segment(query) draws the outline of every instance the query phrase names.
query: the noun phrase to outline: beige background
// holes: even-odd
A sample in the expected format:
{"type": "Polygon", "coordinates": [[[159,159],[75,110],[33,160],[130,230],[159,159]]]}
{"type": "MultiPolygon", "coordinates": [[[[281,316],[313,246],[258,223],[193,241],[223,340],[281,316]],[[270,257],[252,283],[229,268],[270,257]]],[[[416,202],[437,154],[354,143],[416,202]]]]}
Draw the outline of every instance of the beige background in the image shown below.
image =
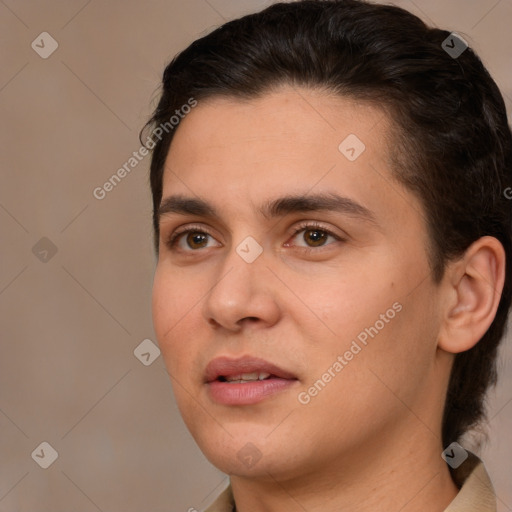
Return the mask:
{"type": "MultiPolygon", "coordinates": [[[[151,206],[147,176],[149,156],[101,201],[91,194],[139,149],[138,132],[150,113],[164,65],[185,45],[228,19],[272,4],[262,0],[182,0],[124,1],[74,0],[28,1],[2,0],[0,4],[0,171],[0,218],[1,240],[0,269],[0,512],[119,511],[184,511],[205,506],[225,483],[226,477],[208,463],[193,442],[179,416],[161,356],[147,367],[134,356],[134,350],[146,337],[155,341],[151,322],[150,295],[155,262],[151,242],[151,206]],[[30,454],[46,440],[60,455],[48,469],[40,468],[30,454]],[[30,45],[45,30],[59,43],[51,57],[43,60],[30,45]],[[33,253],[33,246],[46,236],[58,249],[45,263],[33,253]]],[[[433,24],[463,33],[482,58],[507,97],[509,112],[512,106],[512,0],[405,0],[396,2],[433,24]]],[[[490,442],[483,455],[499,496],[499,511],[512,510],[512,390],[511,345],[509,337],[500,361],[502,379],[498,390],[490,396],[490,442]]]]}

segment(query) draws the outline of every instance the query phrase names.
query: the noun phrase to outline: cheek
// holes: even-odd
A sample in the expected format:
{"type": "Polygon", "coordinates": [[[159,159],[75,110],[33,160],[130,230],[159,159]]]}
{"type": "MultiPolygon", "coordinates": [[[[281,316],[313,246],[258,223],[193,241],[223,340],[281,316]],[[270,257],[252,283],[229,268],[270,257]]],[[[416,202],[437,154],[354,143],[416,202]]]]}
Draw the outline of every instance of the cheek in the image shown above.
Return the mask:
{"type": "MultiPolygon", "coordinates": [[[[373,383],[375,395],[366,397],[378,406],[378,402],[389,403],[396,402],[410,404],[416,403],[423,387],[428,380],[430,372],[435,361],[437,324],[434,313],[429,306],[432,302],[432,291],[421,287],[407,296],[400,296],[397,301],[401,308],[388,323],[372,320],[372,329],[364,330],[365,333],[373,332],[374,337],[368,336],[367,344],[361,352],[360,362],[369,380],[373,383]]],[[[382,312],[385,318],[392,315],[386,314],[386,304],[382,312]]]]}
{"type": "MultiPolygon", "coordinates": [[[[393,397],[386,385],[395,392],[412,396],[423,377],[427,374],[435,354],[436,322],[431,322],[435,315],[433,308],[435,292],[427,281],[418,286],[419,278],[400,274],[393,266],[384,271],[382,267],[373,266],[377,271],[362,281],[355,271],[352,276],[345,275],[333,285],[332,281],[324,287],[322,293],[316,291],[306,296],[316,315],[309,314],[307,324],[302,319],[302,325],[311,336],[308,361],[311,371],[310,378],[316,379],[333,366],[339,355],[344,359],[343,368],[338,374],[344,377],[333,379],[338,383],[330,386],[329,399],[341,405],[356,400],[353,406],[357,409],[357,403],[374,403],[378,406],[386,396],[393,397]],[[347,395],[347,390],[357,390],[358,397],[347,395]],[[411,283],[416,283],[416,289],[411,292],[411,283]],[[379,383],[379,376],[383,382],[379,383]]],[[[304,288],[297,293],[306,293],[304,288]]]]}
{"type": "Polygon", "coordinates": [[[374,276],[368,271],[369,264],[360,272],[352,267],[350,272],[334,268],[328,276],[315,276],[317,279],[298,279],[293,284],[294,296],[290,298],[296,322],[311,336],[317,345],[321,343],[323,354],[330,356],[349,349],[351,343],[360,333],[364,342],[364,337],[372,339],[364,332],[378,322],[379,331],[388,324],[383,324],[379,316],[391,310],[386,320],[391,323],[396,312],[392,309],[397,297],[393,284],[389,277],[383,280],[382,275],[389,276],[389,272],[383,272],[375,265],[376,271],[374,276]],[[303,305],[296,302],[299,296],[303,305]]]}
{"type": "MultiPolygon", "coordinates": [[[[428,373],[430,361],[427,346],[423,344],[421,328],[411,329],[418,313],[404,301],[402,310],[386,323],[378,317],[387,311],[386,302],[382,303],[384,307],[373,304],[362,327],[357,326],[352,335],[342,336],[329,345],[329,356],[323,359],[323,363],[314,362],[315,368],[307,385],[315,387],[320,390],[303,411],[312,423],[323,423],[325,435],[333,444],[339,443],[339,432],[345,432],[348,438],[367,438],[391,423],[410,414],[404,404],[415,404],[428,373]],[[343,358],[343,369],[337,373],[333,366],[339,355],[343,358]],[[330,367],[336,375],[332,380],[327,372],[330,367]],[[331,381],[324,386],[318,380],[331,381]],[[327,416],[329,427],[324,427],[327,416]],[[364,338],[366,345],[359,340],[364,338]]],[[[347,329],[353,329],[349,318],[345,318],[343,322],[347,329]]],[[[306,391],[317,392],[313,389],[306,387],[306,391]]]]}
{"type": "Polygon", "coordinates": [[[179,367],[176,361],[182,361],[187,355],[186,348],[188,344],[180,341],[184,335],[183,329],[188,321],[188,317],[197,301],[190,291],[190,287],[181,282],[179,276],[174,273],[166,272],[164,268],[157,266],[153,283],[152,298],[152,312],[153,324],[157,339],[169,372],[174,375],[179,367]]]}
{"type": "Polygon", "coordinates": [[[194,418],[199,413],[195,406],[196,402],[189,393],[194,389],[190,382],[191,370],[196,362],[193,347],[190,341],[199,337],[193,335],[194,324],[191,320],[191,315],[194,311],[193,307],[197,302],[197,297],[191,296],[190,287],[180,281],[179,277],[174,273],[165,272],[165,269],[157,269],[154,279],[152,297],[152,312],[154,329],[170,380],[178,408],[186,424],[191,426],[194,418]]]}
{"type": "Polygon", "coordinates": [[[176,314],[176,305],[175,294],[172,293],[172,287],[167,284],[173,282],[170,280],[166,280],[163,272],[157,267],[154,278],[152,293],[152,312],[153,324],[158,341],[162,345],[164,341],[164,337],[165,333],[170,330],[175,322],[176,314]]]}
{"type": "Polygon", "coordinates": [[[183,274],[178,270],[173,270],[164,262],[158,264],[154,277],[152,293],[152,311],[154,324],[157,335],[162,335],[169,331],[183,322],[192,311],[195,305],[199,303],[204,294],[205,290],[200,288],[200,282],[195,278],[183,274]]]}

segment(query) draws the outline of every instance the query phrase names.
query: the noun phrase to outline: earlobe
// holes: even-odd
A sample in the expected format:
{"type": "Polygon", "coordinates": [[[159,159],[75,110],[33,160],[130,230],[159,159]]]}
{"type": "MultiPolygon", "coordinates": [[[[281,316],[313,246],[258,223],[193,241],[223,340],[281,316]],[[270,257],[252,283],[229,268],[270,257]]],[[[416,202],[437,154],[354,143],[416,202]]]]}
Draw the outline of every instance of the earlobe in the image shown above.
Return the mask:
{"type": "Polygon", "coordinates": [[[470,349],[482,338],[494,319],[500,301],[505,279],[505,252],[501,243],[495,237],[485,236],[474,242],[460,259],[449,267],[445,276],[447,291],[452,298],[445,311],[438,341],[438,347],[450,353],[459,353],[470,349]]]}

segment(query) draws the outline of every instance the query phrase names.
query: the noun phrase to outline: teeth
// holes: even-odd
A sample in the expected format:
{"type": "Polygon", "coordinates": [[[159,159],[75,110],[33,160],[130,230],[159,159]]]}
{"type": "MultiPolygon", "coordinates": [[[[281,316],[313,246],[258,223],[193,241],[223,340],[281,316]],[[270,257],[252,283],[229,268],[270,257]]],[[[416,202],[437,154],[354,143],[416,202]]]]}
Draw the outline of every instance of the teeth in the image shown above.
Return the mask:
{"type": "Polygon", "coordinates": [[[230,377],[226,377],[226,381],[236,383],[242,383],[260,380],[263,380],[271,376],[271,374],[264,372],[254,372],[252,373],[247,373],[229,376],[230,377]]]}

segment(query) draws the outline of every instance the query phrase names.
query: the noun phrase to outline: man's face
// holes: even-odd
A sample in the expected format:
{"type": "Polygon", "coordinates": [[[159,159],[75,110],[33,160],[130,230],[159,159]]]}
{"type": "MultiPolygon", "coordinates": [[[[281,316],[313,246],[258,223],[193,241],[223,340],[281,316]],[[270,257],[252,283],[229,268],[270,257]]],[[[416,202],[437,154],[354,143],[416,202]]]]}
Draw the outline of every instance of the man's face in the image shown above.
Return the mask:
{"type": "Polygon", "coordinates": [[[283,477],[345,464],[365,463],[385,445],[397,444],[406,436],[415,436],[421,443],[439,428],[447,368],[438,364],[436,342],[440,323],[437,296],[427,258],[427,231],[419,200],[392,178],[388,156],[388,118],[378,109],[313,90],[285,88],[256,100],[215,99],[200,103],[179,125],[169,152],[164,171],[159,257],[154,280],[153,313],[155,329],[182,416],[199,446],[212,463],[228,474],[283,477]],[[207,203],[213,212],[183,208],[183,203],[165,201],[177,195],[207,203]],[[318,210],[313,198],[341,197],[318,210]],[[171,245],[166,242],[175,233],[190,229],[171,245]],[[281,199],[293,197],[303,199],[277,202],[281,199]]]}

